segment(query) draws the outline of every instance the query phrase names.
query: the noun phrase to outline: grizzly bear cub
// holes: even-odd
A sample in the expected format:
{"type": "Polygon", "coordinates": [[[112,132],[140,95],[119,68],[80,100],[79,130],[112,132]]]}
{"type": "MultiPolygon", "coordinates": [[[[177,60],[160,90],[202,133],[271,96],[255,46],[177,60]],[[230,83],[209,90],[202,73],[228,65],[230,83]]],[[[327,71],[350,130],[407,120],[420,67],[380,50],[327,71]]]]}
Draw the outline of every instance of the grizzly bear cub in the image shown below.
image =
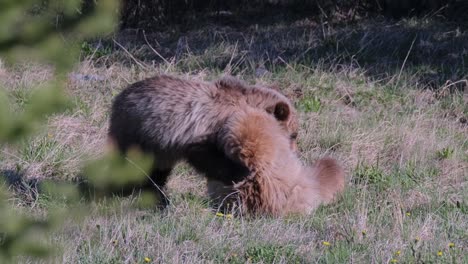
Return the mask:
{"type": "Polygon", "coordinates": [[[118,192],[128,196],[136,187],[155,192],[161,197],[163,204],[167,203],[165,196],[160,190],[164,187],[172,169],[178,161],[184,159],[198,171],[203,174],[210,180],[219,181],[226,185],[231,185],[244,179],[249,173],[249,168],[243,164],[228,158],[218,146],[218,134],[224,127],[228,119],[247,107],[252,107],[260,110],[273,118],[284,131],[284,140],[288,142],[289,148],[295,149],[298,125],[295,109],[284,95],[272,89],[247,84],[232,77],[225,77],[213,82],[190,81],[166,75],[161,75],[134,83],[122,91],[113,101],[110,119],[109,138],[124,155],[132,147],[136,147],[144,152],[152,154],[154,158],[154,165],[147,181],[138,186],[128,186],[118,192]]]}
{"type": "Polygon", "coordinates": [[[289,213],[297,213],[306,214],[312,212],[319,204],[332,202],[337,195],[344,190],[344,172],[340,165],[332,158],[323,158],[317,161],[314,166],[310,167],[303,166],[295,153],[291,150],[284,130],[278,124],[274,118],[256,109],[246,108],[244,112],[231,117],[227,122],[219,136],[218,142],[222,143],[226,156],[246,166],[249,171],[249,175],[239,182],[221,189],[222,184],[212,181],[208,186],[210,196],[219,203],[240,201],[241,212],[252,214],[258,214],[283,215],[289,213]],[[224,195],[229,195],[229,190],[233,193],[232,197],[220,202],[224,195]]]}

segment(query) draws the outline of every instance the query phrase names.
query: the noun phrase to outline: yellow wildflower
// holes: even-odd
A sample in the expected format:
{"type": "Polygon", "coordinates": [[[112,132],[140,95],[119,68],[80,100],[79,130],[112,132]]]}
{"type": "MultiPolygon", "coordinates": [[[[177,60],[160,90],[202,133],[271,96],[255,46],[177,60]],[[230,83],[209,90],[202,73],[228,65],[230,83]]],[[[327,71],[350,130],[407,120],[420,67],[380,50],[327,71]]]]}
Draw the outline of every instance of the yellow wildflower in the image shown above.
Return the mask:
{"type": "Polygon", "coordinates": [[[392,263],[396,263],[399,261],[396,259],[391,259],[390,262],[392,263]]]}
{"type": "Polygon", "coordinates": [[[366,230],[363,230],[362,233],[363,236],[366,236],[367,234],[366,230]]]}
{"type": "Polygon", "coordinates": [[[399,250],[395,252],[395,255],[398,256],[401,254],[401,251],[399,250]]]}
{"type": "Polygon", "coordinates": [[[144,260],[147,264],[148,263],[151,261],[151,258],[147,257],[145,257],[144,260]]]}
{"type": "Polygon", "coordinates": [[[233,215],[231,214],[226,214],[226,218],[231,219],[233,218],[233,215]]]}
{"type": "Polygon", "coordinates": [[[218,213],[217,211],[216,216],[221,217],[225,216],[224,215],[223,213],[219,212],[218,213]]]}
{"type": "Polygon", "coordinates": [[[442,256],[443,254],[443,252],[442,251],[438,251],[437,254],[437,256],[442,256]]]}
{"type": "Polygon", "coordinates": [[[411,216],[411,214],[412,213],[408,212],[407,211],[406,216],[411,216]]]}
{"type": "Polygon", "coordinates": [[[448,244],[449,248],[454,248],[455,246],[455,244],[451,242],[448,244]]]}
{"type": "Polygon", "coordinates": [[[324,241],[321,243],[325,246],[331,246],[331,243],[326,241],[324,241]]]}

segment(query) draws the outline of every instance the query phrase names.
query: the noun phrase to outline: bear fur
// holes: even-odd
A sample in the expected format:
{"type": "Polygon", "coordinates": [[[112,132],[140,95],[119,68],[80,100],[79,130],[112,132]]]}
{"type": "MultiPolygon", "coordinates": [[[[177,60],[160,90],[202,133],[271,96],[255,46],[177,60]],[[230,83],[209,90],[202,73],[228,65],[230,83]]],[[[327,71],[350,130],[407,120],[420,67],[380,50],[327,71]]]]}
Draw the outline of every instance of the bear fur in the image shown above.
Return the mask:
{"type": "Polygon", "coordinates": [[[337,161],[331,158],[323,158],[319,160],[312,166],[303,166],[296,154],[291,149],[284,130],[273,117],[255,109],[247,108],[243,113],[231,117],[226,124],[218,139],[228,157],[246,166],[250,172],[248,176],[233,185],[223,185],[218,182],[212,182],[208,184],[208,191],[211,197],[219,203],[221,207],[228,203],[239,201],[241,212],[252,214],[273,215],[278,216],[291,213],[309,214],[321,204],[326,204],[332,202],[338,194],[344,190],[344,171],[337,161]]]}
{"type": "Polygon", "coordinates": [[[211,181],[221,182],[225,185],[231,185],[243,180],[249,173],[249,169],[243,164],[228,158],[218,145],[218,133],[222,130],[228,120],[244,109],[250,107],[260,110],[273,119],[283,131],[284,141],[288,142],[289,148],[295,149],[298,126],[297,116],[294,108],[286,97],[273,89],[247,84],[233,77],[225,77],[213,82],[207,82],[187,80],[167,75],[161,75],[134,83],[122,91],[113,101],[110,118],[109,135],[110,140],[124,155],[131,147],[135,147],[154,156],[154,165],[147,181],[138,186],[129,186],[118,192],[127,196],[137,188],[155,192],[166,202],[165,196],[161,191],[165,185],[172,169],[178,161],[185,160],[211,181]]]}

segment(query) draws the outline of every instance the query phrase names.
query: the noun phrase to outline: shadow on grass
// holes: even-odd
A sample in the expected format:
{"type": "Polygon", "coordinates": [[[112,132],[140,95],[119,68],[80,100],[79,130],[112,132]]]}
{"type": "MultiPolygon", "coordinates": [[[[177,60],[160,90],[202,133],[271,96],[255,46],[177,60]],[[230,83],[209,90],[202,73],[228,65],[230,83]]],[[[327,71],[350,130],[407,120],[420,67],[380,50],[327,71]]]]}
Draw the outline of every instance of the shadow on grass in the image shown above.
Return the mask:
{"type": "MultiPolygon", "coordinates": [[[[410,77],[414,84],[426,88],[437,88],[468,77],[468,30],[453,23],[428,18],[426,19],[407,19],[396,21],[377,19],[361,21],[350,25],[343,24],[331,25],[305,19],[289,22],[280,22],[273,24],[256,24],[237,26],[235,22],[230,26],[218,24],[207,25],[184,33],[169,29],[163,32],[146,33],[142,30],[123,30],[116,37],[116,42],[127,48],[137,59],[151,63],[164,63],[163,57],[169,62],[173,57],[182,70],[201,69],[227,70],[236,73],[262,65],[270,71],[281,65],[290,64],[301,64],[312,67],[320,64],[325,70],[338,71],[342,68],[358,67],[374,80],[387,82],[391,77],[410,77]]],[[[465,89],[466,83],[459,82],[458,89],[465,89]]],[[[122,49],[113,42],[109,42],[117,50],[122,49]]]]}
{"type": "Polygon", "coordinates": [[[87,181],[83,180],[83,176],[80,176],[70,182],[66,181],[34,178],[32,179],[25,179],[24,174],[20,171],[6,169],[4,170],[0,170],[0,182],[3,182],[7,188],[11,190],[16,194],[21,196],[25,202],[31,202],[37,199],[40,193],[44,193],[45,189],[44,190],[45,184],[53,183],[57,186],[71,184],[78,188],[78,190],[83,198],[90,200],[90,196],[93,190],[93,186],[89,185],[87,181]]]}
{"type": "Polygon", "coordinates": [[[24,179],[23,173],[19,172],[15,170],[10,170],[0,170],[0,182],[4,182],[7,188],[14,190],[14,192],[19,194],[23,197],[26,202],[35,200],[39,191],[40,180],[36,179],[32,179],[28,180],[24,179]]]}
{"type": "Polygon", "coordinates": [[[52,179],[27,179],[21,171],[5,169],[0,171],[0,186],[3,186],[10,190],[14,197],[20,198],[21,202],[28,205],[35,204],[39,199],[43,205],[60,202],[63,203],[74,201],[78,201],[87,203],[91,202],[95,202],[99,203],[104,202],[111,205],[115,202],[119,203],[120,199],[125,199],[129,197],[135,199],[131,206],[133,208],[139,208],[150,209],[156,212],[165,212],[166,207],[169,205],[168,200],[160,201],[157,197],[147,196],[145,191],[138,188],[134,190],[123,187],[118,187],[111,185],[95,185],[88,181],[82,173],[71,181],[52,179]]]}

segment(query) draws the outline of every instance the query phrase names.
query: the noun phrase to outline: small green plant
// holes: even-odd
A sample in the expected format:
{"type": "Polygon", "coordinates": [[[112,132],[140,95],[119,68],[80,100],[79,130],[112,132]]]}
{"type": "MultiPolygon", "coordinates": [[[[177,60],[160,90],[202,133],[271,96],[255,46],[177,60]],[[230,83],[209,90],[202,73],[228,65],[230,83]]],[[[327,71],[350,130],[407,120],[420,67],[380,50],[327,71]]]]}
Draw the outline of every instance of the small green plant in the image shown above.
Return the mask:
{"type": "Polygon", "coordinates": [[[303,99],[297,103],[297,107],[301,110],[307,113],[310,112],[319,112],[321,108],[321,101],[315,96],[313,97],[308,97],[303,99]]]}
{"type": "Polygon", "coordinates": [[[406,189],[413,188],[419,184],[426,179],[437,176],[440,172],[437,168],[430,166],[421,166],[414,162],[410,161],[403,166],[399,166],[392,171],[394,181],[396,181],[399,185],[401,187],[406,189]]]}
{"type": "Polygon", "coordinates": [[[282,259],[287,260],[287,263],[302,263],[302,258],[296,254],[293,247],[286,246],[268,245],[259,245],[248,248],[246,251],[246,259],[252,263],[276,263],[282,259]]]}
{"type": "Polygon", "coordinates": [[[356,184],[361,184],[373,186],[377,187],[379,189],[385,189],[390,183],[389,179],[380,168],[376,165],[369,166],[367,165],[359,164],[356,169],[354,176],[353,182],[356,184]]]}
{"type": "Polygon", "coordinates": [[[445,159],[449,159],[453,155],[454,151],[454,149],[447,147],[448,148],[444,148],[436,152],[437,158],[441,160],[445,159]]]}
{"type": "Polygon", "coordinates": [[[107,46],[104,46],[99,43],[99,44],[95,46],[90,43],[86,41],[81,44],[81,53],[85,56],[92,56],[96,58],[97,58],[109,55],[113,52],[112,51],[111,47],[107,46]]]}

